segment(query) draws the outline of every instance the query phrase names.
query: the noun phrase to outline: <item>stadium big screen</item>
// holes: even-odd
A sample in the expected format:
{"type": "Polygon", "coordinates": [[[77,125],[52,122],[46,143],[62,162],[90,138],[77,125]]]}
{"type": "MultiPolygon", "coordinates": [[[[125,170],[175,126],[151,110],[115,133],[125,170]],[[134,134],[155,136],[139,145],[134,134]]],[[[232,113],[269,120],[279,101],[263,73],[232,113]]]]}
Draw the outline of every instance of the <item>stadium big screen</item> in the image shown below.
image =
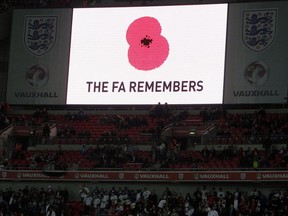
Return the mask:
{"type": "Polygon", "coordinates": [[[120,7],[61,9],[44,9],[14,10],[13,19],[7,93],[7,99],[10,104],[110,105],[149,104],[163,103],[174,104],[271,103],[282,103],[287,91],[288,75],[284,71],[288,66],[287,55],[283,55],[288,36],[285,22],[288,10],[287,2],[264,2],[258,3],[182,5],[174,6],[120,7]]]}
{"type": "Polygon", "coordinates": [[[67,101],[68,104],[95,104],[99,103],[110,104],[154,104],[158,102],[171,104],[196,103],[222,103],[224,72],[224,66],[227,14],[227,4],[219,5],[201,5],[193,6],[122,8],[82,9],[73,10],[73,14],[67,101]],[[215,24],[208,14],[218,20],[215,24]],[[207,60],[210,64],[205,64],[207,60]]]}

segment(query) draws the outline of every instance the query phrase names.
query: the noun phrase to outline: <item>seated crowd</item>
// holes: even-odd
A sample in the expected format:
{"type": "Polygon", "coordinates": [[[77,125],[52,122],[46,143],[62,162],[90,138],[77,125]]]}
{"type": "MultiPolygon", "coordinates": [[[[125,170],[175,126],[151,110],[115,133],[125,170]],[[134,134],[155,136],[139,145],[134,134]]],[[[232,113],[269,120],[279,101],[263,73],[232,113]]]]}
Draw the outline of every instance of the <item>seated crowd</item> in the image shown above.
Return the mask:
{"type": "Polygon", "coordinates": [[[135,190],[127,188],[118,188],[112,187],[111,190],[100,189],[97,186],[90,192],[89,188],[84,185],[86,190],[84,194],[82,187],[80,190],[81,200],[83,204],[84,215],[100,215],[104,212],[109,213],[106,215],[138,215],[161,216],[167,215],[174,216],[195,215],[200,216],[212,215],[216,212],[220,215],[226,216],[247,215],[260,216],[277,215],[281,216],[287,214],[288,209],[287,202],[288,190],[273,190],[267,196],[255,188],[251,191],[245,191],[235,188],[235,191],[224,191],[221,187],[217,190],[214,186],[210,190],[204,185],[202,189],[198,188],[194,191],[187,191],[186,195],[172,190],[168,187],[160,194],[156,194],[154,190],[146,187],[135,190]]]}
{"type": "Polygon", "coordinates": [[[250,149],[244,150],[241,148],[235,150],[232,146],[221,148],[216,150],[213,146],[209,150],[206,146],[202,151],[191,151],[183,150],[178,146],[168,149],[164,144],[158,144],[152,151],[148,151],[139,150],[132,145],[119,146],[117,145],[105,145],[87,146],[84,144],[80,150],[62,150],[60,145],[58,150],[32,150],[24,151],[16,149],[9,160],[2,160],[2,169],[43,169],[46,165],[53,164],[57,170],[69,170],[73,169],[86,170],[90,170],[106,168],[129,169],[148,169],[152,170],[177,168],[180,169],[187,169],[191,170],[196,169],[287,169],[288,159],[288,153],[287,148],[282,147],[278,150],[274,145],[270,151],[254,149],[250,149]],[[133,166],[129,167],[129,165],[138,164],[138,167],[133,166]]]}
{"type": "Polygon", "coordinates": [[[5,188],[7,189],[1,187],[0,192],[0,215],[6,216],[11,215],[35,216],[37,215],[41,216],[50,215],[54,215],[48,213],[52,211],[58,213],[55,215],[74,215],[69,213],[72,209],[69,206],[69,191],[65,188],[58,187],[57,189],[53,188],[50,186],[44,186],[40,188],[26,186],[17,190],[16,190],[11,187],[5,188]]]}
{"type": "Polygon", "coordinates": [[[267,141],[272,140],[276,142],[280,143],[282,138],[285,143],[287,141],[288,129],[288,122],[287,124],[288,117],[288,113],[267,113],[265,110],[261,109],[251,113],[227,114],[226,117],[216,123],[215,125],[217,128],[217,135],[224,137],[231,137],[236,136],[245,138],[246,142],[253,144],[259,143],[261,144],[267,141]]]}
{"type": "Polygon", "coordinates": [[[210,189],[205,185],[188,190],[184,193],[172,189],[168,186],[157,194],[152,187],[145,186],[134,189],[127,186],[117,188],[112,184],[110,189],[105,189],[96,185],[92,188],[84,184],[81,185],[78,192],[80,197],[72,199],[70,195],[75,188],[69,189],[60,187],[56,188],[46,185],[40,188],[26,186],[17,190],[10,187],[0,189],[0,215],[16,215],[31,216],[35,215],[76,216],[193,216],[204,216],[208,215],[231,216],[284,216],[288,215],[288,192],[287,188],[265,190],[266,193],[256,188],[252,189],[243,189],[237,188],[230,190],[226,190],[221,187],[217,188],[212,185],[210,189]]]}
{"type": "MultiPolygon", "coordinates": [[[[33,115],[9,115],[2,105],[1,114],[5,120],[6,124],[22,125],[32,127],[52,122],[57,125],[57,140],[60,141],[64,138],[63,143],[58,143],[59,147],[59,151],[27,151],[27,146],[16,151],[16,147],[8,162],[2,154],[1,160],[2,168],[13,169],[21,169],[21,167],[32,169],[40,169],[48,164],[53,163],[57,169],[62,169],[79,168],[79,169],[110,168],[130,168],[125,165],[132,163],[142,164],[139,168],[159,169],[176,168],[200,169],[215,168],[219,169],[224,168],[252,168],[256,169],[271,168],[287,168],[288,157],[287,154],[287,147],[280,147],[273,145],[271,141],[267,144],[263,142],[264,149],[262,150],[248,148],[244,150],[240,145],[224,145],[220,148],[208,147],[203,147],[203,151],[198,151],[186,150],[185,144],[174,138],[170,144],[160,138],[161,130],[167,125],[172,123],[176,124],[190,117],[187,111],[183,111],[175,115],[167,104],[163,105],[158,104],[150,109],[150,114],[146,115],[93,115],[85,113],[85,111],[81,109],[77,112],[60,115],[49,114],[45,108],[36,110],[33,115]],[[153,135],[153,140],[148,144],[153,146],[151,151],[142,151],[138,149],[131,137],[139,133],[149,133],[153,135]],[[60,150],[62,145],[71,138],[81,138],[74,142],[79,145],[82,141],[82,149],[77,152],[66,150],[60,150]],[[88,141],[83,144],[83,140],[88,141]]],[[[255,127],[260,127],[264,131],[269,132],[278,131],[285,135],[285,121],[283,121],[284,114],[268,114],[263,110],[259,110],[252,114],[228,114],[225,110],[218,109],[201,109],[199,116],[203,117],[203,122],[208,122],[214,125],[219,136],[223,136],[223,133],[218,133],[224,128],[233,131],[235,127],[243,128],[248,130],[248,126],[255,127]]]]}

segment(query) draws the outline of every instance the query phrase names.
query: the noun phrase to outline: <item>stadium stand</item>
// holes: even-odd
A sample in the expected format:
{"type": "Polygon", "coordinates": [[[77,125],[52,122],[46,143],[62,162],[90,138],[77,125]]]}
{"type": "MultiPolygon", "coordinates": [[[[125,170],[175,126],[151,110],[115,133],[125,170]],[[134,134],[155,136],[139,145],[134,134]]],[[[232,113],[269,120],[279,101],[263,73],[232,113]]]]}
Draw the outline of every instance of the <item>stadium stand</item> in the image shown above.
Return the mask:
{"type": "MultiPolygon", "coordinates": [[[[57,107],[11,106],[3,100],[0,113],[1,144],[0,149],[0,215],[11,215],[88,216],[169,215],[173,216],[192,215],[200,216],[209,215],[234,216],[246,215],[257,216],[288,216],[288,206],[287,171],[288,165],[287,134],[288,130],[286,109],[265,107],[243,108],[228,108],[220,106],[194,107],[159,105],[141,108],[135,110],[106,107],[100,109],[88,107],[69,107],[61,108],[57,107]],[[44,125],[48,126],[48,133],[43,133],[44,125]],[[13,131],[13,136],[6,136],[6,133],[13,131]],[[148,175],[147,180],[140,174],[148,175]],[[176,173],[177,177],[169,178],[176,173]],[[236,173],[238,177],[231,177],[236,173]]],[[[4,0],[0,5],[0,16],[15,8],[51,8],[81,6],[86,7],[98,5],[102,1],[79,1],[63,0],[23,1],[4,0]]]]}
{"type": "Polygon", "coordinates": [[[184,194],[172,190],[168,187],[158,195],[154,191],[147,187],[134,189],[126,186],[122,188],[111,187],[110,189],[98,188],[99,187],[89,188],[84,184],[79,188],[79,199],[71,201],[69,197],[69,191],[65,188],[58,187],[54,188],[50,186],[41,188],[25,186],[16,191],[10,187],[0,191],[1,199],[1,208],[0,210],[3,215],[15,215],[19,214],[26,215],[45,215],[49,214],[56,215],[73,215],[77,216],[84,215],[111,215],[193,215],[208,215],[214,211],[221,215],[277,215],[282,216],[287,215],[287,190],[273,190],[267,195],[263,194],[259,189],[254,188],[249,191],[244,191],[238,188],[232,191],[228,190],[224,191],[220,188],[211,187],[207,189],[206,185],[184,194]]]}

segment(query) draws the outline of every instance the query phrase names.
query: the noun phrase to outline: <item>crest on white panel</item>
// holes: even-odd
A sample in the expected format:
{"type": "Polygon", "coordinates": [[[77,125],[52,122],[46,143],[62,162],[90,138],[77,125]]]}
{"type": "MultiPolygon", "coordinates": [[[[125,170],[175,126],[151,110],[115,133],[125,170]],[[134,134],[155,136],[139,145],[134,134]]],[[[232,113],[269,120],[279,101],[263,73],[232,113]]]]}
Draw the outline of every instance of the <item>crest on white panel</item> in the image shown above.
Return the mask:
{"type": "Polygon", "coordinates": [[[277,11],[277,9],[266,9],[264,10],[247,10],[243,12],[243,19],[242,38],[245,45],[250,49],[256,52],[259,52],[264,50],[270,46],[274,40],[276,33],[277,11]]]}

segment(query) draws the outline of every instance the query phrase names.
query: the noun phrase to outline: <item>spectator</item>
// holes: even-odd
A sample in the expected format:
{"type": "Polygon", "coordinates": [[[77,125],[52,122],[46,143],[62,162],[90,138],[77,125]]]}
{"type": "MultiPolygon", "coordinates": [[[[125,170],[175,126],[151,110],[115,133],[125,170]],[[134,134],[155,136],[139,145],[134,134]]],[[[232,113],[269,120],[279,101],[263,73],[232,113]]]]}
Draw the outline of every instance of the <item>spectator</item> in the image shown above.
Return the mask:
{"type": "Polygon", "coordinates": [[[216,210],[216,206],[213,206],[209,211],[207,215],[208,216],[219,216],[218,212],[216,210]]]}
{"type": "Polygon", "coordinates": [[[87,197],[89,193],[90,192],[88,187],[84,184],[83,183],[80,187],[79,192],[82,203],[84,199],[85,201],[86,196],[87,197]]]}
{"type": "Polygon", "coordinates": [[[220,197],[224,198],[225,197],[225,193],[222,188],[223,187],[220,187],[218,192],[217,193],[217,198],[221,198],[220,197]]]}
{"type": "Polygon", "coordinates": [[[143,193],[143,197],[146,202],[151,194],[151,191],[146,187],[144,187],[143,193]]]}
{"type": "Polygon", "coordinates": [[[40,112],[40,117],[42,118],[44,123],[48,122],[49,118],[48,112],[46,108],[42,108],[44,109],[40,112]]]}
{"type": "Polygon", "coordinates": [[[77,120],[81,120],[80,121],[84,120],[88,120],[88,116],[84,111],[82,108],[78,111],[77,116],[77,120]]]}
{"type": "Polygon", "coordinates": [[[44,136],[44,144],[48,144],[49,142],[50,136],[51,130],[50,132],[50,128],[48,124],[49,123],[46,123],[43,128],[42,133],[43,138],[44,136]]]}
{"type": "Polygon", "coordinates": [[[194,210],[195,211],[193,206],[192,205],[188,205],[186,208],[185,213],[186,216],[191,216],[194,214],[194,210]]]}
{"type": "Polygon", "coordinates": [[[88,151],[87,146],[86,148],[86,144],[82,144],[81,150],[81,154],[85,155],[88,151]]]}
{"type": "Polygon", "coordinates": [[[56,216],[56,213],[51,205],[50,205],[47,210],[46,216],[56,216]]]}

